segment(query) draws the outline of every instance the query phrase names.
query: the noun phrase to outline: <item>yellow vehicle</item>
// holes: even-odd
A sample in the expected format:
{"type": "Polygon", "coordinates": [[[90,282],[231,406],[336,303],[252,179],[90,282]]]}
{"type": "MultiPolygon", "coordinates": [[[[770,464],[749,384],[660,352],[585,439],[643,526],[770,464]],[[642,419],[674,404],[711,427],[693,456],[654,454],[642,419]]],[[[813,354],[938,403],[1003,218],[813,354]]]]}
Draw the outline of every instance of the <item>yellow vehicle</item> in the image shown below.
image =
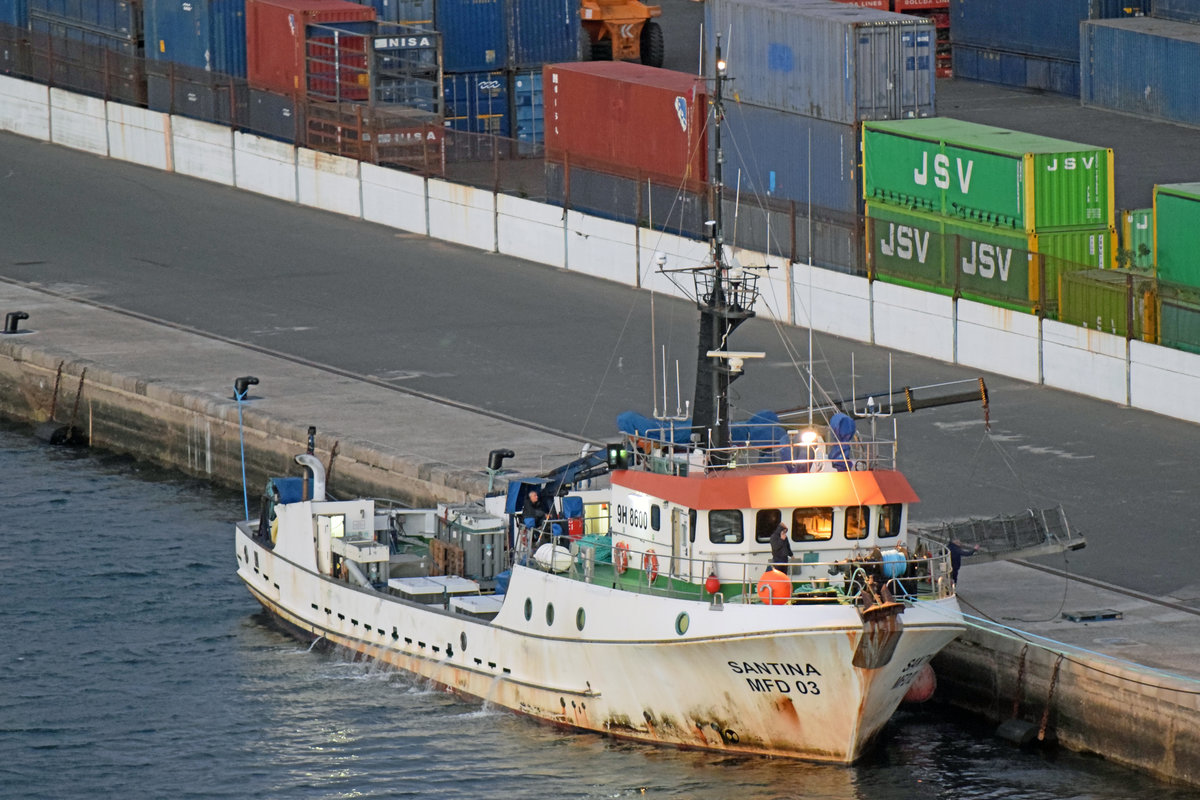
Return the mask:
{"type": "Polygon", "coordinates": [[[590,43],[590,55],[592,60],[620,60],[639,61],[647,66],[661,67],[664,59],[664,41],[661,27],[652,19],[661,16],[661,7],[648,5],[636,0],[581,0],[581,21],[590,43]]]}

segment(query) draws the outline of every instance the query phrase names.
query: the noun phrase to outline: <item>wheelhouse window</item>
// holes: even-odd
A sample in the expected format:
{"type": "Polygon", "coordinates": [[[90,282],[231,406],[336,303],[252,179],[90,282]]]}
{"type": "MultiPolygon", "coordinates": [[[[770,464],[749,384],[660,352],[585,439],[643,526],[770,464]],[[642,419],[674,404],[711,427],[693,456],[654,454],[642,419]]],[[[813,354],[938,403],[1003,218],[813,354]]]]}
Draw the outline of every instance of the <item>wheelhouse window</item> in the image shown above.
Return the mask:
{"type": "Polygon", "coordinates": [[[709,512],[709,530],[710,542],[724,544],[735,544],[743,542],[744,537],[742,513],[740,510],[714,510],[709,512]]]}
{"type": "Polygon", "coordinates": [[[755,537],[756,542],[761,543],[769,542],[772,534],[782,519],[782,515],[780,509],[763,509],[758,511],[756,516],[755,537]]]}
{"type": "Polygon", "coordinates": [[[894,538],[899,535],[901,528],[903,505],[899,503],[882,505],[879,515],[879,529],[877,535],[878,539],[894,538]]]}
{"type": "Polygon", "coordinates": [[[792,540],[797,542],[810,541],[823,541],[831,539],[833,530],[833,509],[828,506],[818,508],[801,508],[795,509],[792,515],[792,540]]]}
{"type": "Polygon", "coordinates": [[[688,532],[689,543],[694,543],[696,534],[697,520],[698,515],[696,510],[690,509],[688,513],[689,523],[689,534],[688,532]]]}
{"type": "Polygon", "coordinates": [[[659,531],[661,526],[661,507],[656,504],[651,506],[650,511],[650,523],[653,531],[659,531]]]}
{"type": "Polygon", "coordinates": [[[858,540],[866,538],[869,533],[869,508],[864,506],[847,507],[845,513],[845,536],[847,540],[858,540]]]}

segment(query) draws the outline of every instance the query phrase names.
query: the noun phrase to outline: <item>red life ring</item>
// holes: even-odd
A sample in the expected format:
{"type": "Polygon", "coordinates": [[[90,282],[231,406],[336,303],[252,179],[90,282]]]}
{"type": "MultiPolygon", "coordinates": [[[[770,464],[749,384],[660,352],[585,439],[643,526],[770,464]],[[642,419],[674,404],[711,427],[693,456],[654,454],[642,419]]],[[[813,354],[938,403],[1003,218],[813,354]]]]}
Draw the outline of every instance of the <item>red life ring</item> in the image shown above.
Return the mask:
{"type": "Polygon", "coordinates": [[[659,575],[659,566],[657,556],[652,548],[647,550],[642,559],[642,570],[647,573],[649,582],[653,583],[659,575]]]}
{"type": "Polygon", "coordinates": [[[618,575],[625,573],[628,568],[629,552],[629,548],[628,544],[624,542],[620,542],[616,546],[614,553],[614,567],[618,575]]]}

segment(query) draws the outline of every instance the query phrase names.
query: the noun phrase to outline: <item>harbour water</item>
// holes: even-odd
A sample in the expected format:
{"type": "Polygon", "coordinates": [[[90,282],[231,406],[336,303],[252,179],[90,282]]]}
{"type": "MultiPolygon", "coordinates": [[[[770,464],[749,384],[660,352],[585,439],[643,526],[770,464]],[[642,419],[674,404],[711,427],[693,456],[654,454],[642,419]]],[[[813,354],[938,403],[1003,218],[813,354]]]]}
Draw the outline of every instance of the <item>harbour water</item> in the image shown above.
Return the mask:
{"type": "Polygon", "coordinates": [[[0,693],[0,798],[246,798],[693,798],[875,800],[926,798],[1033,800],[1060,798],[1183,800],[1197,792],[1167,786],[1098,759],[1067,752],[1020,751],[992,737],[992,727],[956,718],[935,707],[901,711],[864,762],[848,768],[660,749],[558,730],[432,689],[408,677],[334,652],[315,652],[274,630],[234,574],[230,523],[242,514],[242,495],[110,454],[49,449],[22,427],[0,423],[0,499],[4,514],[0,615],[5,629],[3,689],[0,693]]]}

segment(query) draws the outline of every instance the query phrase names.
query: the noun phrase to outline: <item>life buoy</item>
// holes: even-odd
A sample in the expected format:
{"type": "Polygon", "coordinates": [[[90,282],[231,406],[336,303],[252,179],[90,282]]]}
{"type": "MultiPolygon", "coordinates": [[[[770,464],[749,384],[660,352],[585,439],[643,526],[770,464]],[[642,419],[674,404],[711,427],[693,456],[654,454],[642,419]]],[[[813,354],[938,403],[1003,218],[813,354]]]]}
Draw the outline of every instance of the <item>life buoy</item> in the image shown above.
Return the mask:
{"type": "Polygon", "coordinates": [[[624,542],[620,542],[616,546],[614,553],[614,567],[618,575],[625,573],[628,568],[629,552],[629,548],[628,544],[624,542]]]}
{"type": "Polygon", "coordinates": [[[659,575],[659,566],[657,556],[652,548],[647,550],[642,559],[642,570],[647,573],[649,582],[653,583],[659,575]]]}

